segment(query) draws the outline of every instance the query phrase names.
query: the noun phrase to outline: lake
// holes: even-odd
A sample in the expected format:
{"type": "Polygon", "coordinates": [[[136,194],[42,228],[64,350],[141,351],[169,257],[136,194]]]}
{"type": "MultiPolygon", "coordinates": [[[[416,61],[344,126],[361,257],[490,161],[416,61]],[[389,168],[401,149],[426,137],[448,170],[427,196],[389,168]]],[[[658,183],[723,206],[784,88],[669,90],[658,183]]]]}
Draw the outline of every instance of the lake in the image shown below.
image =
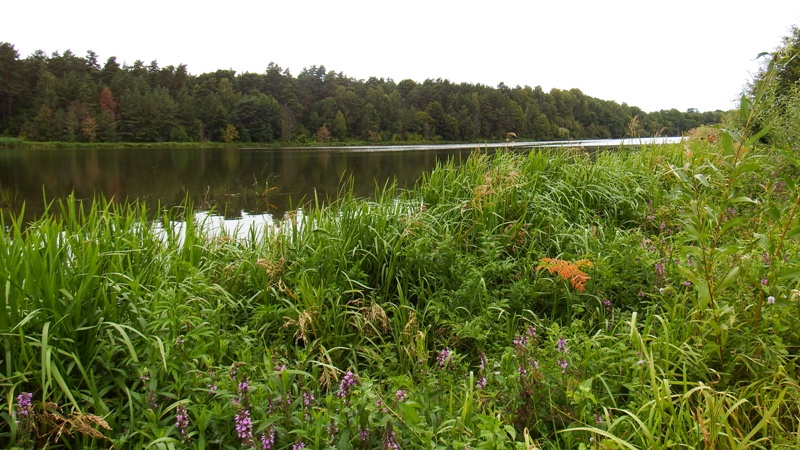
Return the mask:
{"type": "MultiPolygon", "coordinates": [[[[116,201],[139,200],[151,207],[181,205],[188,197],[200,211],[213,210],[227,220],[258,221],[262,218],[282,218],[285,213],[317,198],[321,201],[336,198],[344,182],[352,179],[354,195],[366,198],[372,197],[376,188],[394,180],[403,188],[411,187],[423,173],[431,171],[437,163],[451,159],[460,162],[476,149],[491,152],[504,147],[523,151],[532,147],[572,146],[589,147],[622,145],[621,140],[535,143],[467,144],[369,147],[284,148],[144,149],[0,149],[0,205],[6,213],[18,214],[24,201],[26,219],[36,217],[44,210],[45,200],[62,199],[73,193],[77,199],[92,200],[97,194],[116,201]]],[[[652,143],[636,140],[627,144],[652,143]]]]}

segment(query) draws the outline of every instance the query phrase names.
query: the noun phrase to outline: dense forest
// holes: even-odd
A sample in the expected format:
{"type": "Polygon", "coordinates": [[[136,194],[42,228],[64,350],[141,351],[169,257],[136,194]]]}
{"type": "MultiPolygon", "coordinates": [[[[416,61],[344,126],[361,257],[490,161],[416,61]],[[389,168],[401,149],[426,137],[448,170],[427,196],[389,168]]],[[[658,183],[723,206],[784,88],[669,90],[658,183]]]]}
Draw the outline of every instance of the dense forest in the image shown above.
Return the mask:
{"type": "Polygon", "coordinates": [[[636,107],[586,96],[578,89],[545,91],[539,86],[509,87],[502,83],[496,87],[429,79],[424,81],[380,79],[357,80],[319,65],[304,69],[297,76],[271,62],[262,74],[223,70],[193,76],[184,65],[160,67],[157,62],[120,65],[113,55],[102,65],[92,50],[82,58],[68,50],[47,55],[42,50],[22,59],[11,43],[0,42],[0,135],[38,141],[92,142],[235,141],[253,142],[398,141],[451,141],[502,140],[511,132],[519,138],[539,140],[661,135],[679,135],[699,125],[719,122],[723,112],[663,110],[647,113],[636,107]]]}

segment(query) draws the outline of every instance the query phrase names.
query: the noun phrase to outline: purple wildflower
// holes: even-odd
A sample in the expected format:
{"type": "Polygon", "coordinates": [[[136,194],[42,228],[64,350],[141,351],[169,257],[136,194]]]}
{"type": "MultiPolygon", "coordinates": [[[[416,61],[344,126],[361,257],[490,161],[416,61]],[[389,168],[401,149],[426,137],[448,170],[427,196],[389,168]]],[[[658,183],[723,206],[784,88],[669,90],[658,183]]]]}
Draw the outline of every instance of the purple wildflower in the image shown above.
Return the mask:
{"type": "Polygon", "coordinates": [[[762,278],[761,281],[761,285],[764,286],[768,285],[769,282],[767,278],[762,278]]]}
{"type": "Polygon", "coordinates": [[[559,337],[558,341],[557,342],[557,351],[560,353],[566,353],[567,351],[567,344],[566,340],[562,337],[559,337]]]}
{"type": "Polygon", "coordinates": [[[238,389],[241,394],[245,393],[248,391],[249,387],[248,383],[245,378],[245,380],[244,380],[238,384],[238,389]]]}
{"type": "Polygon", "coordinates": [[[189,422],[187,411],[183,405],[179,405],[176,410],[176,422],[175,426],[180,432],[180,434],[186,438],[189,422]]]}
{"type": "Polygon", "coordinates": [[[398,402],[402,402],[406,400],[407,396],[407,392],[401,389],[398,389],[395,394],[396,399],[398,402]]]}
{"type": "Polygon", "coordinates": [[[609,312],[612,308],[612,305],[609,299],[608,300],[607,298],[602,301],[603,305],[609,312]]]}
{"type": "Polygon", "coordinates": [[[604,421],[601,415],[599,414],[595,414],[594,416],[594,420],[596,424],[600,424],[604,423],[604,421]]]}
{"type": "Polygon", "coordinates": [[[762,260],[765,265],[770,265],[771,263],[771,259],[769,255],[765,252],[763,252],[762,255],[762,260]]]}
{"type": "Polygon", "coordinates": [[[309,391],[305,391],[302,393],[303,403],[305,408],[306,408],[310,407],[315,399],[314,394],[309,391]]]}
{"type": "Polygon", "coordinates": [[[346,398],[356,384],[357,385],[360,381],[358,376],[350,371],[348,371],[345,375],[340,383],[338,396],[343,399],[346,398]]]}
{"type": "Polygon", "coordinates": [[[773,296],[769,296],[767,299],[767,303],[771,305],[775,303],[775,297],[773,296]]]}
{"type": "Polygon", "coordinates": [[[159,405],[156,401],[156,396],[155,392],[151,391],[150,391],[148,395],[148,400],[150,405],[152,409],[157,409],[159,405]]]}
{"type": "Polygon", "coordinates": [[[437,360],[440,370],[441,368],[442,370],[452,357],[452,353],[449,348],[450,347],[446,347],[440,351],[437,360]]]}
{"type": "Polygon", "coordinates": [[[252,430],[252,421],[250,417],[249,409],[242,408],[236,413],[235,422],[235,428],[237,432],[237,436],[242,440],[242,443],[246,443],[250,441],[253,437],[252,430]]]}
{"type": "Polygon", "coordinates": [[[691,281],[687,280],[685,281],[684,281],[683,285],[687,287],[691,286],[692,285],[691,281]]]}
{"type": "Polygon", "coordinates": [[[21,392],[17,397],[17,403],[16,412],[18,416],[26,417],[30,416],[33,411],[32,402],[32,393],[26,392],[21,392]]]}
{"type": "Polygon", "coordinates": [[[487,381],[486,377],[481,374],[478,378],[477,382],[476,383],[476,388],[480,390],[484,389],[487,385],[487,381]]]}
{"type": "Polygon", "coordinates": [[[335,421],[331,419],[331,422],[327,428],[327,430],[329,437],[329,441],[332,442],[334,441],[335,437],[339,431],[338,427],[335,421]]]}
{"type": "Polygon", "coordinates": [[[366,442],[368,440],[369,434],[370,434],[368,429],[360,427],[359,428],[360,439],[362,442],[366,442]]]}
{"type": "Polygon", "coordinates": [[[663,277],[665,273],[665,267],[661,262],[657,262],[656,264],[655,262],[655,270],[657,275],[663,277]]]}
{"type": "Polygon", "coordinates": [[[568,363],[566,359],[560,359],[558,363],[559,365],[562,369],[562,373],[564,373],[566,370],[568,366],[568,363]]]}
{"type": "Polygon", "coordinates": [[[283,364],[279,364],[281,365],[277,366],[275,370],[278,372],[283,372],[286,368],[287,367],[283,364]]]}
{"type": "Polygon", "coordinates": [[[208,385],[208,389],[212,392],[216,392],[218,388],[214,383],[208,385]]]}
{"type": "Polygon", "coordinates": [[[292,450],[297,450],[304,449],[305,447],[305,442],[304,444],[303,440],[292,446],[292,450]]]}
{"type": "Polygon", "coordinates": [[[383,443],[383,450],[399,450],[400,448],[395,439],[395,434],[394,430],[389,430],[384,434],[383,443]]]}
{"type": "Polygon", "coordinates": [[[261,450],[270,450],[274,448],[275,438],[275,430],[271,427],[269,434],[261,434],[261,450]]]}
{"type": "Polygon", "coordinates": [[[485,355],[481,352],[479,356],[480,363],[479,364],[480,370],[485,370],[486,368],[487,363],[487,359],[485,355]]]}

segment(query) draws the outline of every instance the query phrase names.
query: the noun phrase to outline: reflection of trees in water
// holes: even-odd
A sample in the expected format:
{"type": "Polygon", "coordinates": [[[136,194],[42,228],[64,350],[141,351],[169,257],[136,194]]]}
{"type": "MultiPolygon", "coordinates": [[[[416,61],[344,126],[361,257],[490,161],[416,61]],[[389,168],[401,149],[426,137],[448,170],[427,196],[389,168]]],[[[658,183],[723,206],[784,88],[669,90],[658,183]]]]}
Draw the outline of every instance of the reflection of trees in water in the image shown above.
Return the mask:
{"type": "MultiPolygon", "coordinates": [[[[437,160],[468,155],[468,150],[376,152],[322,151],[318,150],[196,149],[72,149],[38,151],[3,151],[0,160],[0,185],[4,190],[13,189],[26,203],[26,215],[36,215],[43,210],[45,195],[48,200],[64,198],[72,193],[79,199],[90,199],[100,195],[118,202],[138,199],[151,208],[181,205],[188,197],[199,209],[213,208],[231,218],[239,217],[242,211],[251,214],[270,213],[280,218],[287,211],[314,200],[315,195],[322,201],[334,199],[352,176],[353,195],[370,199],[377,188],[396,178],[399,187],[410,187],[423,172],[433,169],[437,160]]],[[[13,205],[4,208],[15,210],[13,205]]]]}

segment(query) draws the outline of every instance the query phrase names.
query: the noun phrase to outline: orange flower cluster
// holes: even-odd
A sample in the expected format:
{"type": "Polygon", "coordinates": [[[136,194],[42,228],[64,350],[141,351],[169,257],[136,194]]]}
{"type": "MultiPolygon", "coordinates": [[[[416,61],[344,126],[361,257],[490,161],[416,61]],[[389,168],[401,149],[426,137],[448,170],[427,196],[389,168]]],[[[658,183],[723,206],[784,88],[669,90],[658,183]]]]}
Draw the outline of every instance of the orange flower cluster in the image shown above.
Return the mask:
{"type": "Polygon", "coordinates": [[[550,274],[556,273],[561,278],[566,281],[569,281],[573,288],[581,292],[585,291],[585,284],[590,277],[580,269],[583,267],[593,267],[593,262],[586,260],[580,260],[573,263],[568,261],[552,258],[544,257],[540,262],[536,269],[538,271],[542,269],[547,269],[550,274]]]}

